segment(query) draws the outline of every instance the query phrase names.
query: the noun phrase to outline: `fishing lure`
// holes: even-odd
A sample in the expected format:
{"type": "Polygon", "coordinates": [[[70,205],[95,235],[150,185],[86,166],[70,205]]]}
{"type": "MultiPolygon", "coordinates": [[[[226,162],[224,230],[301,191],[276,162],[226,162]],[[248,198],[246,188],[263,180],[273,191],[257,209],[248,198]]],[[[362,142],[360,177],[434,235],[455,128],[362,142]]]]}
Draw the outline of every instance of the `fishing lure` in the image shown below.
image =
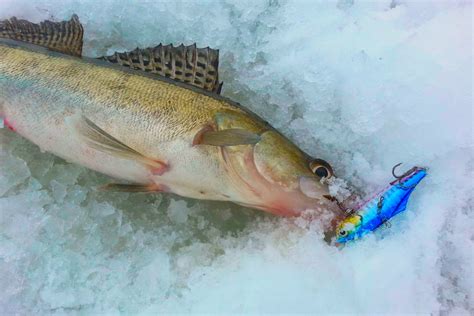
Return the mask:
{"type": "Polygon", "coordinates": [[[340,223],[336,229],[336,244],[343,244],[349,241],[358,239],[369,233],[374,231],[383,224],[389,221],[393,217],[406,209],[407,203],[410,196],[418,184],[427,174],[426,168],[414,167],[399,177],[395,173],[395,169],[401,164],[398,164],[392,169],[392,173],[396,179],[387,187],[363,205],[359,207],[340,223]]]}

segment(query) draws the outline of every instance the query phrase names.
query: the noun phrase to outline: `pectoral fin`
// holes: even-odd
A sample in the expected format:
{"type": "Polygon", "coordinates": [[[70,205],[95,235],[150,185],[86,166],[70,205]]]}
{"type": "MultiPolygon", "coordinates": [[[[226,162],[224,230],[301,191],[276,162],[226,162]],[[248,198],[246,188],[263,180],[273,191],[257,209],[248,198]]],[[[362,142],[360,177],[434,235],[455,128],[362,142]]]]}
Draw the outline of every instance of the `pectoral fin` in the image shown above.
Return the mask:
{"type": "Polygon", "coordinates": [[[211,130],[205,131],[200,135],[200,139],[197,144],[203,145],[220,146],[230,146],[241,145],[254,144],[258,143],[261,139],[259,135],[248,131],[244,129],[226,129],[219,131],[213,131],[211,130]]]}
{"type": "Polygon", "coordinates": [[[83,117],[78,127],[80,133],[84,138],[89,146],[102,152],[122,158],[139,161],[152,168],[152,173],[161,175],[167,168],[166,163],[147,157],[125,144],[106,132],[86,117],[83,117]]]}

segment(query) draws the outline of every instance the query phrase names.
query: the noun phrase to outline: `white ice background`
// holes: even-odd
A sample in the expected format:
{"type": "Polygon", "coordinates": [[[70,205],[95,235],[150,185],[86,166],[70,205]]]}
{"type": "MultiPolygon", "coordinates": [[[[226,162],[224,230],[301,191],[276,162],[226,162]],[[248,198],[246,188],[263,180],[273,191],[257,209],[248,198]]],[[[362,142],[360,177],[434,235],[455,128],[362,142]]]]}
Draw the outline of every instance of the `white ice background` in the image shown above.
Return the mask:
{"type": "Polygon", "coordinates": [[[85,27],[85,55],[92,56],[166,43],[194,43],[220,49],[223,94],[253,109],[310,153],[331,163],[339,176],[367,195],[391,180],[390,167],[401,161],[406,169],[414,165],[429,166],[429,175],[415,190],[406,212],[392,220],[391,226],[340,250],[325,243],[317,224],[280,218],[227,203],[201,202],[173,196],[98,192],[94,188],[109,181],[106,177],[54,157],[5,128],[0,130],[0,314],[147,314],[181,312],[224,313],[378,313],[473,314],[473,220],[472,5],[469,1],[279,1],[114,1],[0,0],[0,19],[15,16],[38,22],[46,18],[64,20],[77,13],[85,27]]]}

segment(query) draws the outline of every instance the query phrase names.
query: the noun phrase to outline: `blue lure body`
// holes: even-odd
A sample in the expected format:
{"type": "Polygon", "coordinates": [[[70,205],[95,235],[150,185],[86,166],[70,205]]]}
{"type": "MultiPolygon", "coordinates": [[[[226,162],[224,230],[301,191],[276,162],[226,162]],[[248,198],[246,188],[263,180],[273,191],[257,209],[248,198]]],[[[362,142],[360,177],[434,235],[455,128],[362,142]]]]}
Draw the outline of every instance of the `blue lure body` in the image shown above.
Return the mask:
{"type": "Polygon", "coordinates": [[[360,238],[368,233],[372,232],[396,215],[406,209],[407,203],[411,194],[420,181],[427,175],[426,168],[414,167],[391,183],[388,187],[371,199],[360,208],[349,216],[339,224],[336,230],[336,243],[341,244],[360,238]]]}

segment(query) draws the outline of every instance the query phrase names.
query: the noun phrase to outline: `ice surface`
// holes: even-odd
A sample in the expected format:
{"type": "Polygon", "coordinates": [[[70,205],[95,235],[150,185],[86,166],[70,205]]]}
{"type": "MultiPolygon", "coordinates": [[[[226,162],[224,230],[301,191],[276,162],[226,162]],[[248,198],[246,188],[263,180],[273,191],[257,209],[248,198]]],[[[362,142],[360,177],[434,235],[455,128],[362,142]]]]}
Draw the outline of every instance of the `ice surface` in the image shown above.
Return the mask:
{"type": "Polygon", "coordinates": [[[416,190],[405,213],[394,219],[391,227],[340,250],[326,245],[316,223],[283,219],[229,204],[191,201],[170,196],[98,192],[93,188],[109,181],[106,177],[48,155],[7,129],[0,130],[0,314],[117,314],[188,312],[243,313],[283,312],[292,313],[446,313],[460,315],[473,313],[473,218],[472,7],[469,1],[383,1],[375,2],[340,0],[336,2],[301,1],[143,2],[106,1],[0,0],[0,19],[14,15],[36,21],[47,18],[64,19],[77,12],[86,29],[85,52],[88,56],[171,42],[220,48],[224,95],[249,106],[309,152],[332,163],[338,175],[366,194],[390,180],[390,168],[398,162],[429,167],[429,177],[416,190]]]}

